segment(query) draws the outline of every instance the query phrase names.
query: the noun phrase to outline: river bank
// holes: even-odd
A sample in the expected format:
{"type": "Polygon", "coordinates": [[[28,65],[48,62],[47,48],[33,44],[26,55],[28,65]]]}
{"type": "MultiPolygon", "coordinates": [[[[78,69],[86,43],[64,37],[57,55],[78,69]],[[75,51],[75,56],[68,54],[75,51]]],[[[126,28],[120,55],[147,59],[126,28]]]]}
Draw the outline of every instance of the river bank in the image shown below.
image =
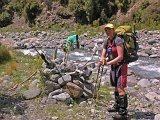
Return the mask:
{"type": "MultiPolygon", "coordinates": [[[[136,65],[141,64],[139,65],[144,66],[139,71],[143,69],[153,70],[153,68],[149,66],[148,68],[144,67],[146,66],[151,63],[158,62],[155,65],[155,67],[159,65],[159,59],[160,53],[159,49],[160,43],[160,38],[159,31],[139,31],[139,42],[140,46],[139,55],[143,57],[143,59],[140,59],[147,62],[145,63],[138,61],[134,64],[131,64],[128,75],[128,83],[127,90],[129,98],[129,110],[133,112],[129,112],[130,116],[129,120],[130,119],[139,119],[158,120],[160,115],[160,92],[159,94],[160,88],[160,81],[159,77],[146,78],[142,76],[140,78],[137,72],[136,74],[137,69],[133,70],[133,66],[137,67],[136,65]]],[[[83,101],[76,109],[75,106],[68,106],[58,102],[58,103],[53,100],[50,101],[44,97],[38,104],[34,103],[29,103],[29,100],[20,102],[20,104],[16,104],[15,111],[18,110],[23,111],[22,114],[15,115],[9,114],[4,114],[3,116],[5,120],[23,120],[21,119],[30,120],[51,120],[49,119],[58,120],[74,120],[78,119],[87,120],[112,120],[112,115],[107,112],[107,108],[113,103],[113,99],[106,100],[99,102],[102,104],[95,104],[95,102],[92,102],[92,99],[85,101],[83,101]],[[40,115],[39,113],[43,113],[50,106],[55,107],[58,112],[47,114],[40,115]],[[62,115],[58,115],[61,113],[62,115]]],[[[50,48],[54,49],[56,47],[61,49],[60,44],[66,39],[68,34],[53,33],[49,33],[43,31],[43,32],[16,33],[7,33],[0,36],[0,40],[2,43],[10,45],[14,48],[19,49],[19,48],[24,49],[31,48],[31,43],[36,45],[38,47],[42,47],[43,49],[50,48]]],[[[86,33],[80,36],[80,45],[84,47],[91,52],[96,42],[100,41],[106,37],[105,35],[101,34],[93,38],[88,38],[86,33]]],[[[110,81],[108,80],[109,71],[108,73],[104,73],[102,80],[102,86],[110,81]]],[[[1,97],[1,103],[7,103],[7,100],[9,100],[9,97],[1,97]]],[[[29,97],[31,98],[35,92],[31,88],[29,97]]],[[[6,77],[5,75],[1,77],[2,81],[5,81],[6,77]]],[[[112,88],[110,89],[110,94],[113,95],[112,88]]],[[[97,72],[97,68],[94,68],[93,71],[97,72]]],[[[148,74],[145,70],[142,72],[148,74]]],[[[147,76],[151,76],[154,74],[150,74],[147,76]]],[[[158,72],[158,69],[154,70],[158,72]]],[[[4,112],[3,108],[1,111],[4,112]]],[[[35,79],[34,82],[38,80],[35,79]]],[[[108,70],[108,68],[105,69],[108,70]]],[[[37,93],[38,96],[38,91],[37,93]]]]}

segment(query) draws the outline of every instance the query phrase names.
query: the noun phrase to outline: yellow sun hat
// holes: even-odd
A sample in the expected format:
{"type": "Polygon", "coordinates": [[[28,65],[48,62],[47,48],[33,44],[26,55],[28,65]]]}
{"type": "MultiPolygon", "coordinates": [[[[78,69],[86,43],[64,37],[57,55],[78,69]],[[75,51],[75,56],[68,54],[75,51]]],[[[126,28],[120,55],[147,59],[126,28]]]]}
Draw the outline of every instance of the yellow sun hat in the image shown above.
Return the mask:
{"type": "Polygon", "coordinates": [[[113,29],[114,27],[114,25],[110,23],[106,24],[104,28],[109,28],[113,29]]]}

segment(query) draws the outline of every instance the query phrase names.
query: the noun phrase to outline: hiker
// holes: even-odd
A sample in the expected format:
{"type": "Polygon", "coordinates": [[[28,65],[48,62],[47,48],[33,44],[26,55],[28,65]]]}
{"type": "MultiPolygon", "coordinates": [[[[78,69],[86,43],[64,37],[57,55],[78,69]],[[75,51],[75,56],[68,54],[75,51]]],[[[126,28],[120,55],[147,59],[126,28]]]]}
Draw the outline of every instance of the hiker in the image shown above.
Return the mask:
{"type": "Polygon", "coordinates": [[[126,87],[127,79],[127,73],[128,67],[126,63],[123,63],[124,48],[123,43],[123,39],[117,36],[115,32],[115,28],[113,24],[109,23],[105,25],[104,29],[106,34],[107,34],[108,38],[104,43],[102,52],[100,60],[98,63],[99,67],[101,65],[111,65],[110,78],[111,85],[115,87],[115,93],[114,91],[115,99],[115,103],[112,108],[110,108],[109,107],[108,112],[118,112],[120,116],[126,116],[127,114],[127,108],[128,104],[127,95],[124,88],[126,87]],[[108,60],[106,60],[106,55],[108,56],[108,60]]]}
{"type": "Polygon", "coordinates": [[[67,62],[69,58],[69,52],[75,50],[73,49],[79,48],[79,46],[78,35],[77,34],[69,36],[64,42],[63,45],[63,51],[65,52],[65,56],[64,60],[67,65],[67,62]]]}

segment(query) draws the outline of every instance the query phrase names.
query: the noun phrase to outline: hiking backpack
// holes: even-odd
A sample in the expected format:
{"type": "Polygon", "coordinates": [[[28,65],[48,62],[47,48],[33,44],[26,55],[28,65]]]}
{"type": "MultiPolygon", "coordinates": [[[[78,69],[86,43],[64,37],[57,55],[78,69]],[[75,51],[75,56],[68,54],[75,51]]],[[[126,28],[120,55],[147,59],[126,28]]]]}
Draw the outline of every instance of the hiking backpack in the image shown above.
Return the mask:
{"type": "Polygon", "coordinates": [[[115,29],[116,34],[124,40],[123,44],[124,46],[124,57],[123,62],[129,64],[130,62],[134,62],[134,61],[138,60],[138,56],[137,52],[138,50],[137,35],[136,37],[135,33],[132,32],[132,27],[130,26],[119,26],[119,27],[115,29]]]}

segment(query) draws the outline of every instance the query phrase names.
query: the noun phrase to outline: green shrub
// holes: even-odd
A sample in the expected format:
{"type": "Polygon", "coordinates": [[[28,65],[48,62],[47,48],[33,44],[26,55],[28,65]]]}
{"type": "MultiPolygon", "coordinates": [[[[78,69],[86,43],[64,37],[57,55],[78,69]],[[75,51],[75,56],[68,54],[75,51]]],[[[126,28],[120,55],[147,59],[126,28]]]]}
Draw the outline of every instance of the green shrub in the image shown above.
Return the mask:
{"type": "Polygon", "coordinates": [[[93,27],[98,27],[99,25],[99,18],[98,20],[94,20],[93,23],[93,27]]]}
{"type": "Polygon", "coordinates": [[[129,5],[131,2],[131,0],[119,0],[117,3],[117,4],[121,11],[122,12],[126,13],[128,9],[129,5]]]}
{"type": "Polygon", "coordinates": [[[136,18],[136,27],[139,29],[145,29],[152,30],[159,29],[160,19],[160,13],[159,15],[160,10],[159,7],[160,3],[154,3],[154,5],[149,5],[149,4],[146,0],[135,14],[136,18]]]}
{"type": "Polygon", "coordinates": [[[77,34],[82,34],[88,30],[88,26],[86,25],[82,25],[78,24],[76,28],[75,26],[75,30],[77,34]]]}
{"type": "Polygon", "coordinates": [[[108,22],[108,18],[106,14],[105,13],[105,9],[104,9],[101,11],[99,23],[100,25],[105,24],[108,22]]]}
{"type": "Polygon", "coordinates": [[[25,7],[24,8],[24,16],[26,20],[27,23],[28,21],[29,25],[35,24],[35,21],[34,21],[38,14],[39,15],[41,13],[41,9],[38,3],[39,2],[34,1],[34,2],[27,3],[25,7]]]}
{"type": "Polygon", "coordinates": [[[85,1],[79,0],[71,0],[70,2],[69,0],[69,5],[68,6],[70,10],[74,12],[75,19],[77,23],[82,24],[87,24],[88,22],[86,11],[84,7],[85,3],[85,1]]]}
{"type": "Polygon", "coordinates": [[[4,2],[0,1],[0,8],[2,8],[4,4],[2,3],[4,2]]]}
{"type": "Polygon", "coordinates": [[[37,16],[41,13],[41,8],[39,4],[39,1],[37,0],[16,0],[16,1],[14,4],[13,1],[10,5],[13,7],[14,11],[18,14],[17,15],[21,16],[25,16],[24,17],[26,21],[27,22],[28,22],[30,26],[33,24],[35,24],[35,21],[34,21],[37,16]]]}
{"type": "Polygon", "coordinates": [[[11,60],[11,56],[8,48],[2,45],[0,45],[0,63],[1,63],[11,60]]]}
{"type": "Polygon", "coordinates": [[[4,27],[9,24],[10,24],[12,20],[12,16],[6,11],[5,11],[1,13],[0,16],[0,27],[4,27]]]}
{"type": "Polygon", "coordinates": [[[0,14],[1,12],[4,8],[4,5],[6,8],[6,5],[11,1],[7,0],[0,0],[0,14]]]}
{"type": "MultiPolygon", "coordinates": [[[[80,3],[78,2],[78,0],[71,0],[69,1],[69,5],[68,6],[70,8],[71,11],[73,11],[79,8],[80,9],[80,3]],[[79,4],[78,4],[79,3],[79,4]]],[[[82,9],[82,6],[81,6],[81,9],[82,9]]]]}
{"type": "Polygon", "coordinates": [[[17,15],[21,16],[23,13],[24,8],[27,3],[27,1],[25,0],[16,0],[16,2],[15,3],[11,2],[11,7],[12,5],[14,9],[17,14],[17,15]]]}

